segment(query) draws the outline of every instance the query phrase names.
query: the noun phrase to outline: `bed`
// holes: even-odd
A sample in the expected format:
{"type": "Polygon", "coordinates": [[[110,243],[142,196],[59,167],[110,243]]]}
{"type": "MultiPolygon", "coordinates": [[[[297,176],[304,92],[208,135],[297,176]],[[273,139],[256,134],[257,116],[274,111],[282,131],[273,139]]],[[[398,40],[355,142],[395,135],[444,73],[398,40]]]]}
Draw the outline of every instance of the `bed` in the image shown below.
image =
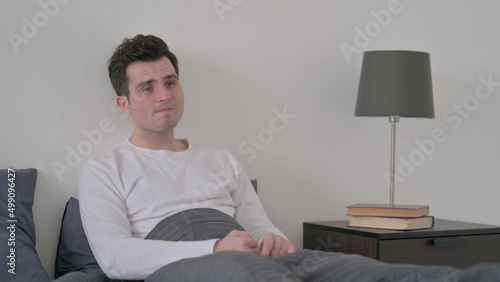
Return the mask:
{"type": "MultiPolygon", "coordinates": [[[[181,260],[167,265],[147,278],[152,281],[244,281],[370,281],[500,281],[500,264],[482,264],[463,270],[447,267],[386,264],[381,262],[356,255],[349,255],[308,250],[299,250],[294,254],[269,258],[237,252],[226,252],[190,259],[181,260]]],[[[29,169],[15,170],[15,182],[8,180],[14,177],[8,169],[0,169],[0,281],[51,281],[41,263],[36,250],[36,235],[32,212],[33,199],[37,175],[37,169],[29,169]],[[15,210],[12,203],[15,193],[15,210]]],[[[66,205],[62,221],[56,259],[55,277],[60,281],[109,281],[96,262],[86,238],[80,219],[78,200],[70,197],[66,205]]],[[[201,240],[211,238],[221,238],[231,230],[242,229],[232,218],[222,213],[208,209],[194,209],[185,211],[167,218],[158,224],[147,237],[153,240],[201,240]]]]}

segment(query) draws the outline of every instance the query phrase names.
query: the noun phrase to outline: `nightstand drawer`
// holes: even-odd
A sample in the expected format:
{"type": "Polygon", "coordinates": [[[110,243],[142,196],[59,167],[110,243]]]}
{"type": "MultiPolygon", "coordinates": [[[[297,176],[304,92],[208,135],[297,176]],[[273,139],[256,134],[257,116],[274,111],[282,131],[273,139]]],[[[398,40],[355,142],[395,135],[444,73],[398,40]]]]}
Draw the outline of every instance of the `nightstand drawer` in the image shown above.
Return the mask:
{"type": "Polygon", "coordinates": [[[347,221],[305,222],[304,227],[303,247],[310,249],[361,255],[390,263],[406,263],[422,265],[445,265],[459,268],[463,268],[484,262],[500,262],[500,226],[496,226],[439,219],[436,219],[434,227],[429,229],[406,231],[361,228],[349,227],[347,221]]]}
{"type": "Polygon", "coordinates": [[[371,258],[378,259],[378,248],[379,241],[374,238],[369,238],[361,236],[352,235],[339,232],[332,232],[319,229],[308,229],[304,236],[303,248],[331,252],[339,252],[349,254],[359,254],[371,258]]]}
{"type": "Polygon", "coordinates": [[[493,235],[487,235],[465,236],[441,237],[412,239],[384,240],[380,240],[379,251],[379,260],[392,263],[410,263],[424,265],[447,265],[462,268],[470,266],[480,261],[485,262],[498,262],[500,251],[500,233],[493,235]]]}

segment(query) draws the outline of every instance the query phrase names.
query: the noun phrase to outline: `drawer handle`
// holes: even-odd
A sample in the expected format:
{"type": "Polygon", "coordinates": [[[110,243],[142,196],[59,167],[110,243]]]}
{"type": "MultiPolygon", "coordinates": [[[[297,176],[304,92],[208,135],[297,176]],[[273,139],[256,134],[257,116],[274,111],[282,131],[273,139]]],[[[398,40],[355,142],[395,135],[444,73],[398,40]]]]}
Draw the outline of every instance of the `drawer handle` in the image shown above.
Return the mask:
{"type": "Polygon", "coordinates": [[[456,247],[464,245],[465,241],[463,239],[459,238],[454,238],[452,239],[449,238],[445,239],[435,239],[431,240],[433,243],[434,247],[438,248],[449,247],[456,247]]]}

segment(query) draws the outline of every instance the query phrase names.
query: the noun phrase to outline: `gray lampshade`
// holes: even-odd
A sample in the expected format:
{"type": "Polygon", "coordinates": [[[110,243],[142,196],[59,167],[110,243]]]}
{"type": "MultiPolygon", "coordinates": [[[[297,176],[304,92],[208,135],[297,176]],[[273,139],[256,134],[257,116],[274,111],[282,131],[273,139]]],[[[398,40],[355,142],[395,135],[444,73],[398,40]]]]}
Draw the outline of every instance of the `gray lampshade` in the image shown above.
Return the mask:
{"type": "Polygon", "coordinates": [[[355,116],[390,116],[434,118],[434,111],[430,59],[429,53],[410,51],[369,51],[364,53],[355,112],[355,116]]]}

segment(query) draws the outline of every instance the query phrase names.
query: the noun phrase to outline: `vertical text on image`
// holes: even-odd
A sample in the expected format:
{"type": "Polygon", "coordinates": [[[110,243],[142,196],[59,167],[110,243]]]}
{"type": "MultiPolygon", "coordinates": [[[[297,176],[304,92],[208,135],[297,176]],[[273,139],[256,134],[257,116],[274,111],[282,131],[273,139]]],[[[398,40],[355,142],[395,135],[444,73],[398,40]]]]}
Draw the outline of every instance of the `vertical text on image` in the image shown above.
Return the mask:
{"type": "Polygon", "coordinates": [[[8,180],[7,207],[7,211],[8,217],[7,221],[8,225],[7,228],[9,236],[6,243],[8,247],[7,263],[8,269],[7,271],[11,274],[15,274],[16,262],[16,224],[17,220],[15,215],[16,207],[15,203],[16,189],[16,183],[15,185],[16,178],[16,174],[15,170],[8,168],[8,175],[7,182],[8,180]]]}

